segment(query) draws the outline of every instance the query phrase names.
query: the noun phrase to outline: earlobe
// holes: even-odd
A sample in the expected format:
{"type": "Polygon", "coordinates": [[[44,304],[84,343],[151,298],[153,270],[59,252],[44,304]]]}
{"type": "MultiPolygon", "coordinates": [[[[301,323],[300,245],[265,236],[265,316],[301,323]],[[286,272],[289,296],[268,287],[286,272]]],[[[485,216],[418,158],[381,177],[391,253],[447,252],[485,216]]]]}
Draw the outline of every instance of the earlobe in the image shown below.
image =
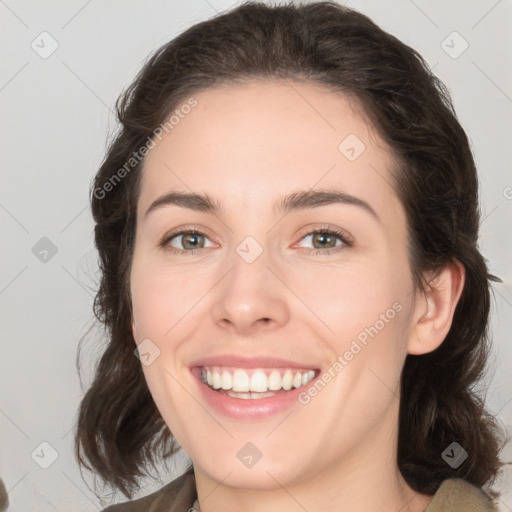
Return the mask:
{"type": "Polygon", "coordinates": [[[444,340],[450,329],[457,304],[460,298],[465,282],[465,272],[464,267],[459,261],[455,260],[441,269],[429,282],[428,288],[424,294],[418,293],[413,319],[413,323],[408,342],[408,354],[420,355],[431,352],[438,348],[444,340]]]}

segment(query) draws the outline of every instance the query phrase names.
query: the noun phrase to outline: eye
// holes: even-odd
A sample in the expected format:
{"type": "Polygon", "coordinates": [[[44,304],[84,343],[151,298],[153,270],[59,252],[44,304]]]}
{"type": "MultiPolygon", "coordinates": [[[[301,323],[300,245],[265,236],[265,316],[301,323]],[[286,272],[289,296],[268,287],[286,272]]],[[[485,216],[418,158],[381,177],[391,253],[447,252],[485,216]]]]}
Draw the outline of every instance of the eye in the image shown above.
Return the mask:
{"type": "MultiPolygon", "coordinates": [[[[320,255],[326,255],[334,253],[349,247],[353,246],[353,239],[349,234],[336,228],[322,227],[309,232],[300,239],[302,241],[310,237],[316,247],[306,249],[308,254],[320,255]]],[[[204,239],[208,239],[205,233],[193,228],[188,229],[183,229],[164,236],[158,245],[176,254],[184,254],[193,255],[205,248],[204,239]],[[173,242],[182,245],[183,249],[175,246],[173,242]]]]}
{"type": "Polygon", "coordinates": [[[322,255],[326,255],[334,253],[332,252],[337,252],[353,245],[353,240],[351,236],[344,232],[335,228],[322,227],[310,232],[305,236],[301,238],[301,241],[311,237],[311,241],[313,242],[314,248],[307,249],[307,254],[322,255]],[[340,241],[339,245],[336,241],[340,241]]]}
{"type": "Polygon", "coordinates": [[[185,253],[190,254],[196,254],[201,249],[205,248],[203,239],[208,237],[201,231],[194,229],[184,229],[164,236],[159,245],[170,250],[171,252],[181,254],[185,253]],[[176,248],[172,243],[176,239],[185,249],[176,248]]]}

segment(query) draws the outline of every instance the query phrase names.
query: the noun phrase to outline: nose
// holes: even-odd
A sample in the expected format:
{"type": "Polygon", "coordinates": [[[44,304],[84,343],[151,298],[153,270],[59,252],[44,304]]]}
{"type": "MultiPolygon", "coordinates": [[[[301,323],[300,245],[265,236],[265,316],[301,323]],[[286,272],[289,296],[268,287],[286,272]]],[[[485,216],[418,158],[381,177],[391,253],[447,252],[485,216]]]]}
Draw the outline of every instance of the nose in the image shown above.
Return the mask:
{"type": "Polygon", "coordinates": [[[265,251],[255,260],[249,263],[236,253],[231,261],[233,266],[215,288],[214,300],[211,310],[212,317],[216,325],[228,330],[240,337],[248,337],[266,331],[277,329],[285,325],[289,319],[289,306],[287,302],[287,289],[281,280],[276,277],[276,269],[269,269],[265,251]]]}

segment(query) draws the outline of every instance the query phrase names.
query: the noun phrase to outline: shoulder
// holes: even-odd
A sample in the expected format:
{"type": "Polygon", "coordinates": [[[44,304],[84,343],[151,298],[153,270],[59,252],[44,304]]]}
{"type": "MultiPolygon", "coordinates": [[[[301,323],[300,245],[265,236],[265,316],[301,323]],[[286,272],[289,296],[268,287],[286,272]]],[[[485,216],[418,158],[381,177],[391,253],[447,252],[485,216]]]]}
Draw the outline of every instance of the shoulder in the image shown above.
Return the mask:
{"type": "Polygon", "coordinates": [[[103,510],[102,512],[178,512],[187,511],[192,505],[197,496],[196,491],[193,469],[189,469],[187,472],[164,486],[158,490],[148,495],[141,498],[123,503],[112,505],[103,510]]]}
{"type": "Polygon", "coordinates": [[[498,510],[489,496],[485,493],[481,489],[462,479],[448,479],[443,481],[431,502],[425,510],[425,512],[454,512],[458,511],[471,512],[497,512],[498,510]]]}

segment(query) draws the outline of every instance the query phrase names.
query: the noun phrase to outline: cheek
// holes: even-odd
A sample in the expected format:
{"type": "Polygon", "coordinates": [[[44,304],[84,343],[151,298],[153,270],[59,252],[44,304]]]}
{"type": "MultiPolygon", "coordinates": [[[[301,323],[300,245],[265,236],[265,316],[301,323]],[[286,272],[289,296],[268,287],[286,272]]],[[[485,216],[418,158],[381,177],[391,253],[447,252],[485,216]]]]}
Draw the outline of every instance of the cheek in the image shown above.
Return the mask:
{"type": "MultiPolygon", "coordinates": [[[[314,321],[323,324],[320,331],[328,335],[329,332],[341,342],[356,335],[366,327],[374,324],[393,304],[401,295],[400,287],[394,281],[392,272],[384,264],[370,263],[366,261],[359,261],[337,266],[311,266],[296,273],[291,271],[287,274],[285,280],[293,284],[293,291],[299,297],[306,308],[312,313],[307,315],[314,321]]],[[[389,314],[393,315],[394,311],[389,314]]]]}
{"type": "Polygon", "coordinates": [[[389,258],[382,257],[372,258],[373,262],[363,261],[339,268],[323,269],[310,273],[305,272],[301,287],[297,289],[306,299],[308,307],[316,315],[308,315],[316,322],[318,316],[322,343],[329,353],[329,364],[339,363],[332,371],[335,375],[343,374],[343,378],[336,380],[340,396],[346,396],[347,385],[359,399],[373,404],[373,398],[381,396],[387,387],[395,389],[405,357],[408,319],[408,304],[412,297],[409,293],[410,282],[404,271],[405,267],[400,267],[389,258]]]}
{"type": "Polygon", "coordinates": [[[200,276],[195,272],[172,271],[160,268],[156,265],[138,265],[134,262],[130,280],[131,294],[134,318],[136,323],[140,339],[153,336],[157,339],[164,339],[170,332],[181,318],[183,318],[196,302],[201,295],[202,285],[200,276]]]}

